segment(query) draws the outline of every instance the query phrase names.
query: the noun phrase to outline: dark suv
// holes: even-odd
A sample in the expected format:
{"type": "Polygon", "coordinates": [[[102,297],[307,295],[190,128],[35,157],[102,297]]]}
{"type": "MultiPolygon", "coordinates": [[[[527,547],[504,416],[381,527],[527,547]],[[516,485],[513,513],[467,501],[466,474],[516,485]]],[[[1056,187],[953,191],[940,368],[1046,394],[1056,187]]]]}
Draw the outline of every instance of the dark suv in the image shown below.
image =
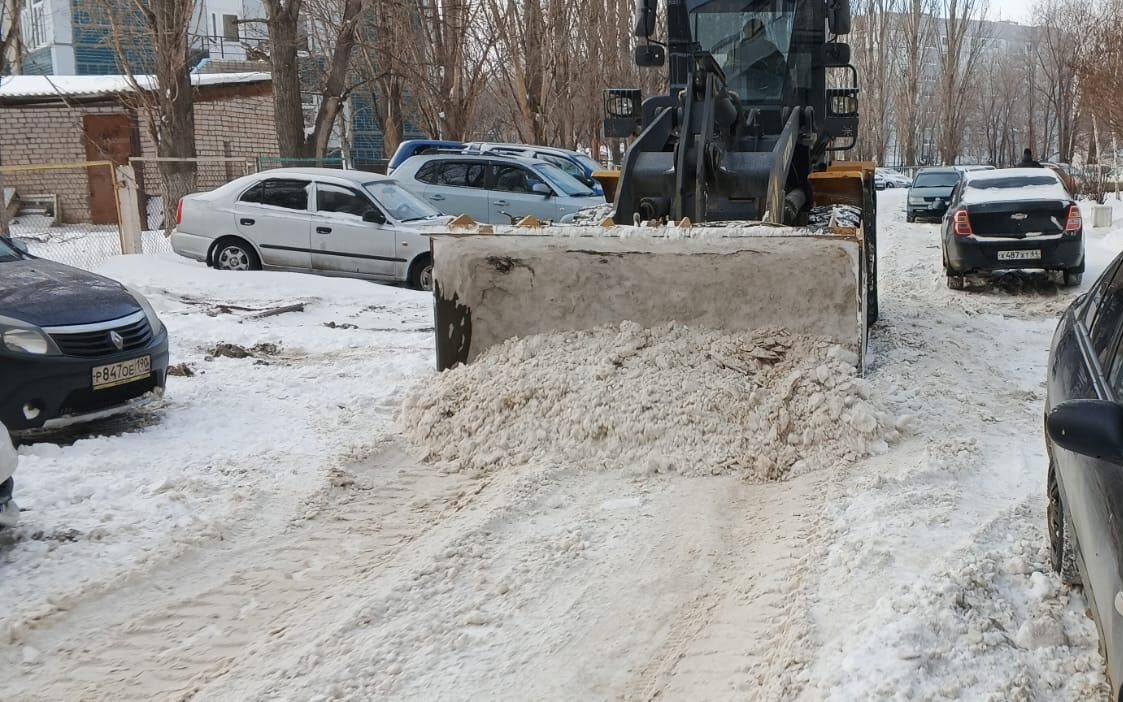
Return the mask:
{"type": "Polygon", "coordinates": [[[935,221],[941,220],[947,209],[952,192],[962,176],[962,170],[955,167],[931,167],[921,169],[916,175],[908,192],[906,210],[906,218],[908,222],[924,219],[935,221]]]}
{"type": "Polygon", "coordinates": [[[143,395],[162,393],[168,361],[168,334],[145,297],[108,278],[32,256],[8,239],[0,238],[0,421],[12,434],[53,427],[124,408],[143,395]]]}

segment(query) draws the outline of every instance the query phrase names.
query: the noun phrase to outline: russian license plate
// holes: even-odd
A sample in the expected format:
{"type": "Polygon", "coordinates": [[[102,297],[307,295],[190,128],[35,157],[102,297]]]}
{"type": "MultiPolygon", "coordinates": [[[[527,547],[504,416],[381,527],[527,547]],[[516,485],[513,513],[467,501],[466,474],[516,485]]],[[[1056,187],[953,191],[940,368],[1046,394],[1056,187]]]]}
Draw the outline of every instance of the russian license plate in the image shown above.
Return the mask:
{"type": "Polygon", "coordinates": [[[148,355],[107,365],[93,367],[92,372],[92,384],[94,390],[112,387],[146,378],[151,375],[151,359],[148,355]]]}
{"type": "Polygon", "coordinates": [[[1018,260],[1037,259],[1041,258],[1041,250],[1013,250],[1011,251],[997,251],[997,260],[1018,260]]]}

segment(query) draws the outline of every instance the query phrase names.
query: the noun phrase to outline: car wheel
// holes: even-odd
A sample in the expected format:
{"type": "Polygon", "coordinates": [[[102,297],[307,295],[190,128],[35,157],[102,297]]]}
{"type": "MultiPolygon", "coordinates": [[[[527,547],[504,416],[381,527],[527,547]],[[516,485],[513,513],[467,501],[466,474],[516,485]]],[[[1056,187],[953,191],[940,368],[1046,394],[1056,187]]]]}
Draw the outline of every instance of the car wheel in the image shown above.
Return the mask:
{"type": "Polygon", "coordinates": [[[1079,586],[1082,582],[1076,560],[1072,537],[1071,519],[1064,508],[1061,500],[1058,483],[1055,476],[1055,469],[1051,467],[1049,473],[1047,518],[1050,544],[1051,565],[1054,571],[1060,575],[1063,582],[1070,586],[1079,586]]]}
{"type": "Polygon", "coordinates": [[[958,290],[965,290],[965,276],[948,272],[946,274],[946,284],[949,289],[958,290]]]}
{"type": "Polygon", "coordinates": [[[909,223],[914,223],[915,221],[915,217],[910,213],[906,215],[906,221],[909,223]]]}
{"type": "Polygon", "coordinates": [[[211,258],[213,267],[219,270],[237,271],[260,270],[261,266],[260,260],[252,246],[240,239],[232,238],[226,238],[216,243],[211,258]]]}
{"type": "Polygon", "coordinates": [[[430,255],[427,254],[419,257],[412,265],[409,275],[409,285],[415,289],[425,291],[433,291],[433,263],[430,255]]]}
{"type": "Polygon", "coordinates": [[[1082,270],[1078,269],[1066,269],[1063,273],[1063,283],[1065,286],[1074,287],[1078,286],[1082,284],[1083,274],[1082,270]]]}

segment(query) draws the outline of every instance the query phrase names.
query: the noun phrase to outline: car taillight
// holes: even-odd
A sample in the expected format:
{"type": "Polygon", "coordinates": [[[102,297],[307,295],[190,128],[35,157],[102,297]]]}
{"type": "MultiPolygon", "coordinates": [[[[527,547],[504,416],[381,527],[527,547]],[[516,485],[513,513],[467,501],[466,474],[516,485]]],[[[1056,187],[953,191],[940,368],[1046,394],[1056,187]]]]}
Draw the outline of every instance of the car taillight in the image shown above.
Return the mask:
{"type": "Polygon", "coordinates": [[[1068,215],[1064,231],[1067,233],[1079,232],[1082,228],[1082,217],[1078,205],[1071,205],[1069,209],[1068,215]]]}
{"type": "Polygon", "coordinates": [[[176,216],[176,224],[178,225],[182,223],[183,199],[181,198],[178,202],[176,216]]]}
{"type": "Polygon", "coordinates": [[[953,223],[954,223],[954,234],[958,236],[968,236],[973,235],[973,231],[971,225],[967,209],[960,209],[955,212],[953,223]]]}

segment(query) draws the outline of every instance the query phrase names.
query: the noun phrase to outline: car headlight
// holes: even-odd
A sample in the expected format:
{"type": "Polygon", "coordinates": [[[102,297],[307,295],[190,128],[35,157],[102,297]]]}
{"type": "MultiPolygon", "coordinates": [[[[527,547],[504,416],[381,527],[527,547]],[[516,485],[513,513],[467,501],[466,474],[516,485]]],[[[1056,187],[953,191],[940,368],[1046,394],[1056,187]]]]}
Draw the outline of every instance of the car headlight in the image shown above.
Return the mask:
{"type": "Polygon", "coordinates": [[[60,351],[53,341],[45,332],[34,325],[12,318],[0,316],[0,346],[10,351],[39,355],[58,355],[60,351]]]}
{"type": "Polygon", "coordinates": [[[135,290],[125,287],[144,312],[150,327],[154,336],[157,336],[164,330],[164,326],[151,305],[143,295],[135,290]]]}
{"type": "Polygon", "coordinates": [[[908,199],[909,204],[923,204],[924,201],[923,197],[915,196],[909,196],[908,199]]]}

